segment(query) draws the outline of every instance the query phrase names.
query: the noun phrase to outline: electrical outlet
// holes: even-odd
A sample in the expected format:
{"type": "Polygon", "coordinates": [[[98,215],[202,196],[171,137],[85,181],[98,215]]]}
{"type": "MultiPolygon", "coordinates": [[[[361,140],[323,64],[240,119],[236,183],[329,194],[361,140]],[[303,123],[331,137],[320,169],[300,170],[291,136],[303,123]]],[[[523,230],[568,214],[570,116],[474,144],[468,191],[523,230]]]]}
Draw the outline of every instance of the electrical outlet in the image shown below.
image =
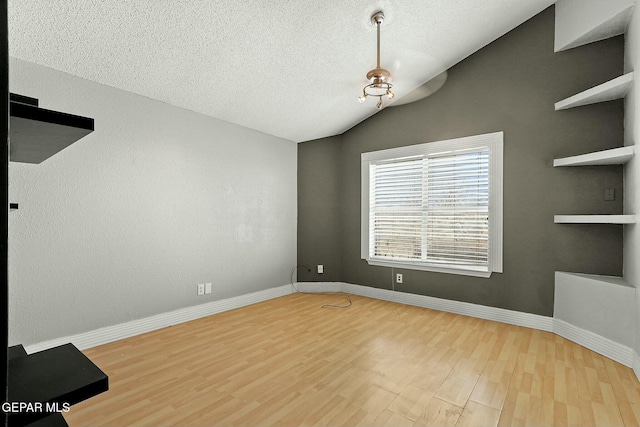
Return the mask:
{"type": "Polygon", "coordinates": [[[197,284],[197,295],[200,296],[204,295],[205,293],[205,284],[197,284]]]}
{"type": "Polygon", "coordinates": [[[317,273],[319,274],[323,274],[324,270],[323,265],[317,265],[317,273]]]}
{"type": "Polygon", "coordinates": [[[399,273],[397,273],[396,276],[396,283],[400,283],[399,284],[403,283],[403,274],[399,273]]]}
{"type": "Polygon", "coordinates": [[[206,283],[205,286],[205,294],[211,294],[212,290],[212,284],[210,283],[206,283]]]}

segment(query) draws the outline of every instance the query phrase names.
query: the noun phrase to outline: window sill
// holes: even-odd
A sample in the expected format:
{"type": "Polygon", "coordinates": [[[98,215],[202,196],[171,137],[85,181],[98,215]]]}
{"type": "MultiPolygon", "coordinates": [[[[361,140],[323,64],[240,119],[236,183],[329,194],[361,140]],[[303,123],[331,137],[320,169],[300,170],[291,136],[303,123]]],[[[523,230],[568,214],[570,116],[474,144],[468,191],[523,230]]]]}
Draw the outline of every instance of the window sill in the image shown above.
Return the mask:
{"type": "Polygon", "coordinates": [[[366,259],[367,263],[370,265],[394,268],[398,268],[442,273],[487,278],[491,276],[492,272],[480,268],[474,269],[473,267],[465,268],[450,268],[424,264],[418,264],[399,262],[395,261],[395,262],[384,260],[366,259]]]}

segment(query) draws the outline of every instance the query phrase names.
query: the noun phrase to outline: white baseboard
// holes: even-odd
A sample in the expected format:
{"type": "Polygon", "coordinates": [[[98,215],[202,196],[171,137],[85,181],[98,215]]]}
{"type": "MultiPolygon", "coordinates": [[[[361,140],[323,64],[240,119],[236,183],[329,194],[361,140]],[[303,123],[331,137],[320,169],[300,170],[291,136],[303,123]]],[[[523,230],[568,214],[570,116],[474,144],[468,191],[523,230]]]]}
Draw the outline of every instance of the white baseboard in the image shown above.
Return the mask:
{"type": "Polygon", "coordinates": [[[615,361],[629,367],[633,367],[634,363],[634,353],[633,349],[602,336],[576,326],[558,318],[554,318],[554,333],[615,361]]]}
{"type": "Polygon", "coordinates": [[[353,294],[394,302],[442,311],[495,321],[547,331],[553,331],[553,319],[549,317],[527,313],[469,303],[438,298],[420,295],[394,291],[353,284],[342,283],[342,291],[353,294]]]}
{"type": "Polygon", "coordinates": [[[248,294],[189,307],[149,317],[73,335],[25,346],[25,349],[29,354],[68,343],[73,343],[78,349],[82,350],[148,332],[234,309],[290,294],[294,291],[290,284],[248,294]]]}
{"type": "Polygon", "coordinates": [[[342,292],[342,282],[296,282],[295,286],[299,292],[342,292]]]}
{"type": "Polygon", "coordinates": [[[343,292],[394,302],[448,312],[541,330],[551,332],[561,336],[624,365],[633,368],[640,381],[640,357],[630,348],[599,335],[572,325],[559,319],[527,313],[475,304],[387,290],[352,284],[342,283],[341,288],[343,292]]]}
{"type": "MultiPolygon", "coordinates": [[[[295,287],[302,292],[343,292],[393,302],[458,314],[556,333],[561,336],[633,369],[640,382],[640,356],[630,348],[593,333],[577,327],[559,319],[527,313],[475,304],[358,285],[341,282],[298,282],[295,287]]],[[[160,314],[150,317],[60,338],[25,346],[27,352],[32,353],[71,342],[77,347],[82,350],[181,323],[290,294],[296,291],[290,284],[278,287],[160,314]]]]}

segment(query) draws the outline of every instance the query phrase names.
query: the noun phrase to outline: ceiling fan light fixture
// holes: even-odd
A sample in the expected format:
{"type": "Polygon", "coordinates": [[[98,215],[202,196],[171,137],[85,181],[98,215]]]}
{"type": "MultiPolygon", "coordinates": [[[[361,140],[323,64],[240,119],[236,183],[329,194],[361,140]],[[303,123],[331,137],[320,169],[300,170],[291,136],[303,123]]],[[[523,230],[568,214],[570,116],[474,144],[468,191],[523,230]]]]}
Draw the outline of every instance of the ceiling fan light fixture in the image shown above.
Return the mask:
{"type": "Polygon", "coordinates": [[[377,66],[368,72],[366,76],[370,83],[363,88],[363,93],[359,98],[359,100],[362,104],[368,96],[378,97],[378,102],[375,108],[382,109],[382,99],[385,95],[388,99],[392,99],[395,95],[391,90],[393,86],[389,81],[391,76],[389,71],[380,66],[380,26],[384,20],[384,15],[382,11],[378,11],[372,15],[371,20],[376,27],[377,35],[377,66]]]}

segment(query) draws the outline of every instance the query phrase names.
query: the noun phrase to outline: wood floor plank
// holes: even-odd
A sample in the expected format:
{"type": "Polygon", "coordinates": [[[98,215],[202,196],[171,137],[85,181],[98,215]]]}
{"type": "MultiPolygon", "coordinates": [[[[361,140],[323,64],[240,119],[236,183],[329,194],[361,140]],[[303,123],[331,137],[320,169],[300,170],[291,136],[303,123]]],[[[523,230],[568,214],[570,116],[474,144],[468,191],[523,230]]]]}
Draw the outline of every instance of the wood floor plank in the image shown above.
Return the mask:
{"type": "Polygon", "coordinates": [[[413,385],[407,385],[389,405],[387,409],[411,420],[416,421],[420,416],[426,406],[435,393],[426,391],[423,389],[413,385]]]}
{"type": "Polygon", "coordinates": [[[507,395],[511,378],[511,374],[507,371],[495,367],[487,372],[481,374],[470,396],[470,400],[496,409],[501,410],[507,395]]]}
{"type": "Polygon", "coordinates": [[[442,384],[434,396],[437,398],[451,403],[459,407],[464,407],[466,404],[479,378],[480,374],[474,371],[460,370],[453,369],[449,375],[442,384]]]}
{"type": "Polygon", "coordinates": [[[501,411],[500,417],[498,423],[498,427],[504,427],[520,425],[524,425],[524,421],[516,418],[516,413],[515,413],[517,397],[519,392],[516,389],[510,388],[509,389],[505,398],[504,405],[501,411]]]}
{"type": "Polygon", "coordinates": [[[542,413],[542,399],[527,393],[517,392],[515,399],[514,406],[513,418],[515,421],[515,425],[542,425],[541,421],[542,413]]]}
{"type": "Polygon", "coordinates": [[[389,427],[411,427],[414,425],[414,421],[399,414],[395,412],[389,410],[385,410],[376,418],[372,424],[372,426],[389,427]]]}
{"type": "Polygon", "coordinates": [[[322,309],[322,305],[337,297],[293,294],[86,350],[86,354],[111,378],[109,391],[72,407],[65,417],[70,426],[339,426],[392,426],[455,425],[459,426],[638,425],[640,418],[640,384],[632,370],[551,333],[457,315],[356,296],[352,296],[353,306],[346,310],[322,309]]]}
{"type": "Polygon", "coordinates": [[[462,412],[460,418],[456,424],[456,427],[471,427],[478,426],[493,427],[497,426],[500,416],[500,410],[471,401],[469,401],[462,412]]]}
{"type": "Polygon", "coordinates": [[[414,424],[415,427],[430,426],[455,426],[462,413],[463,409],[460,407],[437,398],[433,397],[424,409],[422,414],[414,424]]]}
{"type": "Polygon", "coordinates": [[[397,395],[374,384],[370,385],[357,396],[356,395],[353,404],[360,407],[368,413],[373,415],[376,417],[385,409],[386,409],[397,396],[397,395]]]}

